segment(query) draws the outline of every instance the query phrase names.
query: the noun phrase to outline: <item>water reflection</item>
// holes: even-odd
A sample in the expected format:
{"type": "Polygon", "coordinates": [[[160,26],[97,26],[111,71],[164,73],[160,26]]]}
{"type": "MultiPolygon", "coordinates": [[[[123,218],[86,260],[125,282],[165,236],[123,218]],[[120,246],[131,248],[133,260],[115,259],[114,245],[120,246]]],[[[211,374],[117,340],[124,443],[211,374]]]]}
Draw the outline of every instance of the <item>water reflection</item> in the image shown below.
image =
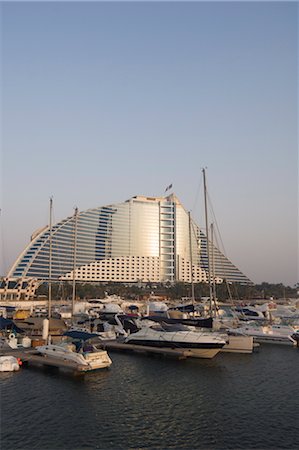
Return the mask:
{"type": "Polygon", "coordinates": [[[268,346],[255,355],[236,355],[222,354],[211,360],[192,360],[180,361],[112,353],[113,364],[110,369],[74,377],[51,370],[37,369],[23,369],[18,373],[0,374],[2,389],[2,412],[1,416],[2,446],[6,449],[96,449],[153,448],[203,449],[294,448],[297,441],[296,432],[299,396],[297,370],[299,352],[293,349],[268,346]]]}

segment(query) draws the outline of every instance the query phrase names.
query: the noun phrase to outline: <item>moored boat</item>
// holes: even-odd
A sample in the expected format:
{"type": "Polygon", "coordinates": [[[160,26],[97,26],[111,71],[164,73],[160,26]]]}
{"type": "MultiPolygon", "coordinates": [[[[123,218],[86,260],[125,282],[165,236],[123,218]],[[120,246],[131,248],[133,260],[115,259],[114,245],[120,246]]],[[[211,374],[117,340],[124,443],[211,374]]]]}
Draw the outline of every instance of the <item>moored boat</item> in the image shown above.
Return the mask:
{"type": "Polygon", "coordinates": [[[13,356],[0,356],[0,372],[5,372],[18,371],[20,367],[21,363],[20,359],[18,359],[13,356]]]}
{"type": "Polygon", "coordinates": [[[164,324],[157,324],[150,327],[145,327],[137,332],[130,335],[125,339],[125,343],[146,346],[164,348],[181,349],[188,350],[189,356],[197,358],[213,358],[224,346],[227,342],[222,337],[213,333],[208,333],[196,331],[191,331],[187,328],[182,326],[171,326],[164,324]]]}
{"type": "Polygon", "coordinates": [[[235,329],[232,329],[232,332],[236,335],[241,335],[252,336],[255,342],[261,343],[278,344],[296,346],[297,344],[296,340],[292,336],[295,331],[293,327],[289,326],[275,325],[271,325],[259,326],[254,323],[252,324],[249,323],[247,324],[235,329]]]}
{"type": "Polygon", "coordinates": [[[41,354],[47,357],[53,357],[59,360],[72,362],[78,365],[86,366],[85,371],[90,371],[109,367],[112,363],[107,351],[97,349],[94,345],[87,341],[97,336],[98,335],[76,331],[70,331],[65,333],[65,335],[71,338],[73,342],[63,342],[55,345],[51,344],[42,346],[37,346],[36,349],[41,354]]]}

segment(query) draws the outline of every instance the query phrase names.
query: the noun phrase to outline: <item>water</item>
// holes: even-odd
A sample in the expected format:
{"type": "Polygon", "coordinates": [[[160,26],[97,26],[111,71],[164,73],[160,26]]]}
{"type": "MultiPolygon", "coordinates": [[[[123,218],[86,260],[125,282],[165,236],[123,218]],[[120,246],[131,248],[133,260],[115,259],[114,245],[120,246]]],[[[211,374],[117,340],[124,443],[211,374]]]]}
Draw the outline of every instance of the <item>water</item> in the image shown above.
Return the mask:
{"type": "Polygon", "coordinates": [[[252,355],[219,354],[212,360],[190,360],[181,361],[126,354],[110,353],[113,363],[110,369],[77,377],[62,374],[55,369],[23,369],[17,373],[1,373],[1,449],[52,449],[219,449],[298,449],[299,374],[299,349],[278,346],[262,346],[259,352],[252,355]]]}

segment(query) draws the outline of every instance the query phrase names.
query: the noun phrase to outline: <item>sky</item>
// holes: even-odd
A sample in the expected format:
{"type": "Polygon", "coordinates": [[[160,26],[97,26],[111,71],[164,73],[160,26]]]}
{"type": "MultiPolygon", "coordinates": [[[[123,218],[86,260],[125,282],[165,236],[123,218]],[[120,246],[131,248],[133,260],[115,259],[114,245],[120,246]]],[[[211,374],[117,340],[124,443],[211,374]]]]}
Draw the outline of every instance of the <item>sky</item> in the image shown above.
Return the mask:
{"type": "Polygon", "coordinates": [[[48,2],[3,2],[1,6],[1,95],[2,99],[0,273],[5,274],[29,241],[31,234],[48,223],[49,199],[53,195],[55,222],[73,214],[75,205],[81,210],[124,201],[135,195],[161,196],[165,194],[165,188],[171,183],[175,193],[200,226],[204,227],[202,168],[206,166],[208,192],[227,257],[254,282],[282,283],[292,286],[298,281],[298,9],[297,2],[109,2],[48,2]]]}

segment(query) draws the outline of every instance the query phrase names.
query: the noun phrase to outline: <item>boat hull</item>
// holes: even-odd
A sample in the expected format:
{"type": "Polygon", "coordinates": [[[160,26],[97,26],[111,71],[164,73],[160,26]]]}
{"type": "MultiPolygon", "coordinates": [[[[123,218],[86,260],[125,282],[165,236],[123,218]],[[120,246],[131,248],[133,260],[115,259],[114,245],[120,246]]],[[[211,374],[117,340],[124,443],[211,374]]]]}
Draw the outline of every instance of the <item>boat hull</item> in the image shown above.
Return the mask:
{"type": "Polygon", "coordinates": [[[168,349],[179,349],[183,350],[188,351],[188,356],[196,358],[205,358],[210,359],[214,357],[223,347],[224,343],[200,343],[182,342],[166,341],[139,339],[127,339],[126,343],[130,344],[143,346],[163,348],[168,349]]]}
{"type": "Polygon", "coordinates": [[[285,333],[280,334],[274,331],[263,331],[265,332],[249,328],[243,328],[233,330],[235,334],[239,334],[240,336],[244,336],[244,335],[253,337],[254,341],[261,344],[274,344],[279,345],[296,346],[296,341],[291,336],[285,333]]]}
{"type": "Polygon", "coordinates": [[[255,342],[263,344],[276,344],[290,346],[296,346],[296,343],[294,339],[289,339],[285,337],[281,337],[263,336],[253,336],[255,342]]]}
{"type": "Polygon", "coordinates": [[[189,354],[188,356],[195,358],[199,358],[210,359],[214,358],[221,350],[221,348],[214,348],[210,349],[188,349],[189,354]]]}
{"type": "Polygon", "coordinates": [[[58,345],[47,345],[45,346],[41,346],[35,347],[39,352],[46,357],[51,357],[61,361],[69,361],[79,366],[83,366],[85,371],[91,371],[110,367],[112,362],[107,352],[104,350],[88,353],[90,352],[77,353],[73,351],[58,345]]]}

